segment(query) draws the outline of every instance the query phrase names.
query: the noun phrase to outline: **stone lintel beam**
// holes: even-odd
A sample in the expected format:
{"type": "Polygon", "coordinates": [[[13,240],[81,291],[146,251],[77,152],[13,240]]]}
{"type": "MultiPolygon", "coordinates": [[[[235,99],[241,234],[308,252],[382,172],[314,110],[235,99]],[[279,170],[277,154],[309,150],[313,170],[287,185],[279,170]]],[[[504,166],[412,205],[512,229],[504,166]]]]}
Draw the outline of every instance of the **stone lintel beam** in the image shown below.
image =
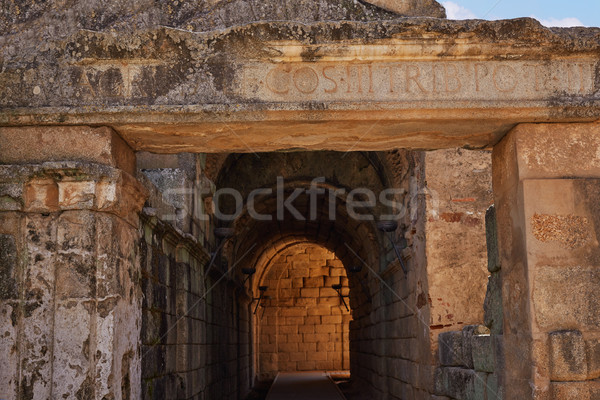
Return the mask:
{"type": "Polygon", "coordinates": [[[261,22],[210,32],[195,32],[169,28],[155,28],[118,34],[83,30],[66,37],[58,37],[45,49],[16,35],[4,40],[23,45],[23,52],[6,53],[0,78],[0,126],[79,124],[110,125],[136,150],[159,152],[268,151],[295,148],[345,150],[379,150],[395,147],[419,148],[482,147],[493,145],[516,124],[527,122],[588,122],[600,119],[600,29],[546,29],[533,19],[498,21],[452,21],[429,18],[409,18],[400,20],[357,23],[349,21],[305,23],[291,22],[261,22]]]}

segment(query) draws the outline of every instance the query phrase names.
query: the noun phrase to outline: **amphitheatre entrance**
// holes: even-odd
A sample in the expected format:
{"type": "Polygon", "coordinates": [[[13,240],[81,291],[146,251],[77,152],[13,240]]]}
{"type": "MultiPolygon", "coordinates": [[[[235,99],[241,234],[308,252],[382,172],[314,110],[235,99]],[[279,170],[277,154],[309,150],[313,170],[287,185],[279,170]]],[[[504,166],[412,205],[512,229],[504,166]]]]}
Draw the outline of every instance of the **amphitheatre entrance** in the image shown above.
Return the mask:
{"type": "Polygon", "coordinates": [[[448,21],[436,1],[302,2],[303,6],[268,7],[240,0],[160,5],[102,7],[92,1],[64,17],[51,5],[23,4],[9,25],[1,25],[0,127],[0,399],[246,399],[255,387],[283,372],[319,371],[346,378],[345,393],[363,399],[596,399],[600,394],[599,232],[600,226],[600,29],[547,29],[531,18],[501,21],[448,21]]]}

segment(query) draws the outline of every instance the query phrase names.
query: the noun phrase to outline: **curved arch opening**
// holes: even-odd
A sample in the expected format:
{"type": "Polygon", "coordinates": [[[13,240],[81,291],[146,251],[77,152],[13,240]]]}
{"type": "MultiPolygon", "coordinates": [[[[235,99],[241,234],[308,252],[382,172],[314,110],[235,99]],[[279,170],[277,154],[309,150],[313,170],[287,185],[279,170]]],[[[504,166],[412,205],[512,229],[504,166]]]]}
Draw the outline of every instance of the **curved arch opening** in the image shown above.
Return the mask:
{"type": "Polygon", "coordinates": [[[272,379],[279,372],[316,371],[348,371],[350,367],[349,323],[352,317],[349,303],[350,289],[347,273],[343,263],[332,251],[321,245],[310,241],[301,241],[288,244],[269,259],[263,267],[263,272],[257,281],[262,290],[263,299],[256,309],[257,333],[256,337],[257,359],[257,371],[260,379],[272,379]]]}

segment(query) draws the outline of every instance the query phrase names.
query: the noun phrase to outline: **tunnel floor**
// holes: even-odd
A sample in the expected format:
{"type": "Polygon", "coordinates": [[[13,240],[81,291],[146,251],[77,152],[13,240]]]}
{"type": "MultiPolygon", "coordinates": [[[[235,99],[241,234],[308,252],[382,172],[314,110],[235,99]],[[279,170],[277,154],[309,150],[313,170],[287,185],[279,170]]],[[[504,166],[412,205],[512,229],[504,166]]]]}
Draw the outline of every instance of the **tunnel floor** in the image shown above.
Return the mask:
{"type": "Polygon", "coordinates": [[[345,400],[345,398],[331,378],[325,372],[298,372],[296,373],[279,373],[272,386],[266,400],[345,400]]]}

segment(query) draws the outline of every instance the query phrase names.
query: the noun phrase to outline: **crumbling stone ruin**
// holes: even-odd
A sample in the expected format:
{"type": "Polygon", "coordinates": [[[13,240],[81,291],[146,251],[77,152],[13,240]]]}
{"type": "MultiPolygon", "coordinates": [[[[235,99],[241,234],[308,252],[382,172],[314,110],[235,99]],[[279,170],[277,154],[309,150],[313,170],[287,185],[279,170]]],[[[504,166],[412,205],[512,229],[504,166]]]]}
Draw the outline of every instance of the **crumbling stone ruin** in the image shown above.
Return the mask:
{"type": "Polygon", "coordinates": [[[363,399],[485,399],[600,399],[600,255],[600,28],[548,29],[532,19],[451,21],[435,0],[310,0],[30,1],[5,1],[0,19],[0,399],[245,399],[255,385],[274,378],[279,372],[349,371],[351,391],[363,399]]]}

